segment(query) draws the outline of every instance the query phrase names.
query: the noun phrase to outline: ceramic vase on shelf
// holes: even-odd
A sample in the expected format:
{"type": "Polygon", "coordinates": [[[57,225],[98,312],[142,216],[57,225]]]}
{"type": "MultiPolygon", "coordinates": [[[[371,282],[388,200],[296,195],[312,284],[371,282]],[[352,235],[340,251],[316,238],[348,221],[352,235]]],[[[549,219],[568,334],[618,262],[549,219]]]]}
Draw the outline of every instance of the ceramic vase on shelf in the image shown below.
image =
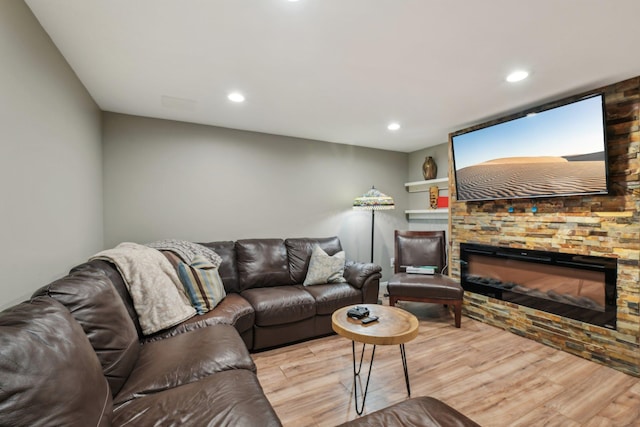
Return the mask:
{"type": "Polygon", "coordinates": [[[427,156],[423,164],[423,175],[425,180],[430,180],[435,178],[437,174],[437,166],[434,160],[431,156],[427,156]]]}

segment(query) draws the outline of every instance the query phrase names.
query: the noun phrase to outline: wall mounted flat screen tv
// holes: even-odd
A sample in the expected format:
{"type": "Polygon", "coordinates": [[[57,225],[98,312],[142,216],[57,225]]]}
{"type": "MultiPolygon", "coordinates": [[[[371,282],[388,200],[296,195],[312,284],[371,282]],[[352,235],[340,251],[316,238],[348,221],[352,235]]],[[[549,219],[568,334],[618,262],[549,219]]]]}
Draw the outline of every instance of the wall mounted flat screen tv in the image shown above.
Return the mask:
{"type": "Polygon", "coordinates": [[[604,98],[602,94],[597,94],[555,107],[470,131],[461,131],[452,134],[452,146],[457,196],[458,201],[471,201],[604,194],[608,193],[608,174],[604,98]]]}

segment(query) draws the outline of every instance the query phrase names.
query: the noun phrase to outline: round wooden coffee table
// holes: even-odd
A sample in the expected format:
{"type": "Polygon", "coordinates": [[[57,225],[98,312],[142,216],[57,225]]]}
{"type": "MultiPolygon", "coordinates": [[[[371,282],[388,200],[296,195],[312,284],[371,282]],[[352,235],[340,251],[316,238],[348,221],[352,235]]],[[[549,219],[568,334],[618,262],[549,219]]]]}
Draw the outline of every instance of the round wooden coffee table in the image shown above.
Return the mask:
{"type": "Polygon", "coordinates": [[[418,336],[418,319],[412,314],[399,308],[374,304],[359,304],[356,306],[365,307],[370,311],[369,316],[377,316],[380,320],[364,325],[361,320],[348,317],[347,313],[349,309],[356,307],[355,305],[344,307],[337,310],[332,314],[332,329],[339,335],[352,340],[353,369],[354,377],[354,398],[357,414],[361,415],[363,411],[376,349],[376,345],[399,345],[408,394],[410,397],[410,385],[404,344],[418,336]],[[362,406],[358,410],[357,386],[363,361],[366,344],[371,344],[373,346],[365,388],[362,394],[362,406]],[[356,369],[356,359],[355,342],[363,343],[359,365],[356,369]]]}

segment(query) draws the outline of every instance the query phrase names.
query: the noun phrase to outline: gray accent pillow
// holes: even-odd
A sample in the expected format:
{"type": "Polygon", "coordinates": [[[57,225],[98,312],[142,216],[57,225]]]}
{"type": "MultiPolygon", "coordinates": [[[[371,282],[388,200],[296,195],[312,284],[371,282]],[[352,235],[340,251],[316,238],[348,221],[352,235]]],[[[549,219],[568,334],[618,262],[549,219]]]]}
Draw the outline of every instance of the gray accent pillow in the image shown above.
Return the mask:
{"type": "Polygon", "coordinates": [[[345,251],[338,252],[330,257],[320,246],[316,245],[313,250],[309,264],[307,274],[303,283],[304,286],[332,283],[342,283],[347,281],[343,276],[345,264],[345,251]]]}

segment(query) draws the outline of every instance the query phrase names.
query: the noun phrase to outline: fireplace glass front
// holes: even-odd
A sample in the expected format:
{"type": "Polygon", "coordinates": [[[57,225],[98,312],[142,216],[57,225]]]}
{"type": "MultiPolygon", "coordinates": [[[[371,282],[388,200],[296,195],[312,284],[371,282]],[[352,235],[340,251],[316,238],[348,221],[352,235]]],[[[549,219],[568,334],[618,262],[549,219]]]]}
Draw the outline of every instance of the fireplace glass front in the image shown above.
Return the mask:
{"type": "Polygon", "coordinates": [[[506,301],[612,329],[615,329],[616,317],[616,278],[617,264],[616,259],[611,258],[518,249],[463,243],[461,247],[461,285],[465,290],[478,293],[506,301]]]}

